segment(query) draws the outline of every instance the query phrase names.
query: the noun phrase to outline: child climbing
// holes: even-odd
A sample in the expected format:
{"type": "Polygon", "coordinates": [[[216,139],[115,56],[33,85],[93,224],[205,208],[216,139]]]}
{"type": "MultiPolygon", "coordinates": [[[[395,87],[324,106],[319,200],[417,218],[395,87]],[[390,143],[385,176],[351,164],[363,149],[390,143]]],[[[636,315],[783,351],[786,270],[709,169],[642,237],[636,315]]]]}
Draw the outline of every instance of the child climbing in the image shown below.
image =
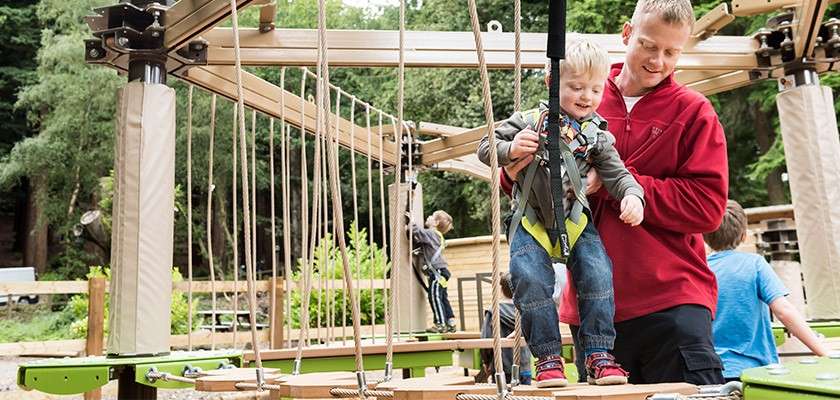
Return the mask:
{"type": "MultiPolygon", "coordinates": [[[[516,206],[508,231],[510,247],[510,267],[515,303],[522,316],[522,330],[531,351],[537,357],[536,378],[538,387],[555,387],[567,385],[563,362],[557,312],[552,298],[555,275],[552,264],[558,262],[566,264],[578,293],[578,307],[582,318],[577,342],[583,346],[587,378],[590,383],[601,385],[626,384],[628,375],[611,354],[615,337],[612,265],[593,222],[585,194],[587,171],[596,169],[606,189],[620,204],[622,221],[634,227],[643,221],[643,189],[625,167],[613,145],[616,139],[607,131],[606,121],[594,112],[600,104],[609,69],[608,54],[595,43],[580,37],[567,37],[566,59],[561,62],[558,71],[548,71],[546,82],[559,78],[560,138],[549,136],[548,106],[544,103],[537,109],[514,114],[495,130],[499,163],[504,165],[534,154],[534,159],[517,180],[518,186],[513,195],[516,206]],[[549,169],[550,162],[558,167],[549,169]]],[[[478,158],[489,164],[490,147],[486,136],[478,146],[478,158]]]]}
{"type": "Polygon", "coordinates": [[[413,260],[428,277],[428,300],[433,313],[434,326],[428,330],[435,333],[452,332],[456,330],[454,314],[448,298],[447,289],[447,281],[451,275],[446,261],[442,253],[445,247],[444,235],[452,229],[453,218],[444,211],[438,210],[428,217],[425,222],[426,228],[421,228],[415,224],[411,224],[412,237],[416,246],[413,260]]]}

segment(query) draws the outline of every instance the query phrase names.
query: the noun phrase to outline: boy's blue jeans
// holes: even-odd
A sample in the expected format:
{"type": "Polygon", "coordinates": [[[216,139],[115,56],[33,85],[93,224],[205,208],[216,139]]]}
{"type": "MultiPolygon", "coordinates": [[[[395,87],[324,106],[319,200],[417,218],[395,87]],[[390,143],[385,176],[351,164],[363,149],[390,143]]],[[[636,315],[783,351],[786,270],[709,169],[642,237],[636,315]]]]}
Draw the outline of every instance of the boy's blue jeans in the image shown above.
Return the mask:
{"type": "MultiPolygon", "coordinates": [[[[510,242],[510,272],[515,304],[521,315],[522,331],[533,355],[539,359],[561,354],[561,341],[557,308],[552,299],[554,276],[550,257],[544,248],[523,228],[519,226],[510,242]]],[[[581,322],[577,341],[584,349],[593,348],[613,349],[615,334],[613,323],[615,309],[612,279],[612,265],[596,229],[590,220],[572,249],[567,265],[577,291],[578,306],[581,322]]]]}

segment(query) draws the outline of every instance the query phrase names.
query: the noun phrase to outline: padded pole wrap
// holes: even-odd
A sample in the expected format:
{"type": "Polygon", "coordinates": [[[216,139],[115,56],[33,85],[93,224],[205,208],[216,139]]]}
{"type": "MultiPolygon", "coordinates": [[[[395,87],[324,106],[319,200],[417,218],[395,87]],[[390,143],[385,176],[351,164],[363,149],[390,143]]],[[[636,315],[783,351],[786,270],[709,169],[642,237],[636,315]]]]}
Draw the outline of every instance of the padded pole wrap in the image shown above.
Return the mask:
{"type": "Polygon", "coordinates": [[[110,333],[108,337],[107,352],[110,356],[124,356],[164,354],[169,352],[170,308],[172,285],[175,148],[175,91],[165,85],[130,82],[119,93],[115,166],[114,197],[112,227],[110,333]]]}
{"type": "Polygon", "coordinates": [[[809,318],[826,319],[840,317],[840,143],[831,88],[815,85],[803,85],[783,92],[776,96],[783,140],[800,250],[802,272],[804,277],[809,318]]]}
{"type": "MultiPolygon", "coordinates": [[[[395,310],[390,310],[394,318],[394,329],[398,329],[402,332],[417,331],[422,331],[426,329],[428,303],[426,293],[416,277],[411,263],[413,259],[409,253],[408,233],[395,234],[395,229],[391,231],[390,243],[391,261],[400,256],[400,265],[398,275],[398,296],[396,300],[399,313],[395,310]],[[395,254],[395,240],[402,240],[402,254],[395,254]]],[[[394,184],[389,185],[388,190],[390,223],[392,227],[398,226],[396,218],[404,218],[410,193],[409,188],[410,183],[401,183],[398,189],[403,191],[400,197],[401,204],[396,204],[398,186],[394,184]]],[[[411,217],[413,221],[423,227],[424,225],[422,202],[423,197],[421,184],[417,183],[413,190],[411,217]]],[[[417,249],[420,245],[415,243],[413,249],[417,249]]]]}

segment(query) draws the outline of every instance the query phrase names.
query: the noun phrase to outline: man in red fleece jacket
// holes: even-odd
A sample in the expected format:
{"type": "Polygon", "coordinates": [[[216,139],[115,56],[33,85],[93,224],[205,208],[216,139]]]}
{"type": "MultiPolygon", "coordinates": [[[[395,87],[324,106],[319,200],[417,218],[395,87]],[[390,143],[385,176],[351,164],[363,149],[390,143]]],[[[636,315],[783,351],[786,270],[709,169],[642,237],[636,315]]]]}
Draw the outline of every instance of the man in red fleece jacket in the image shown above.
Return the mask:
{"type": "MultiPolygon", "coordinates": [[[[608,121],[610,131],[616,138],[615,146],[628,168],[644,189],[646,203],[644,224],[634,228],[619,219],[620,200],[612,199],[600,186],[599,178],[590,174],[589,199],[598,230],[613,264],[616,334],[614,356],[630,373],[630,383],[688,382],[695,384],[723,384],[721,362],[714,350],[711,335],[711,319],[715,312],[717,287],[714,275],[706,263],[702,234],[718,229],[726,205],[728,176],[725,136],[714,109],[704,96],[674,81],[673,72],[681,51],[688,41],[694,21],[690,0],[639,0],[631,21],[624,24],[621,37],[626,47],[625,63],[613,65],[598,113],[608,121]]],[[[575,337],[579,321],[576,292],[571,284],[564,294],[560,320],[571,325],[575,337]]],[[[503,172],[503,186],[509,192],[516,170],[530,162],[530,156],[503,172]]]]}

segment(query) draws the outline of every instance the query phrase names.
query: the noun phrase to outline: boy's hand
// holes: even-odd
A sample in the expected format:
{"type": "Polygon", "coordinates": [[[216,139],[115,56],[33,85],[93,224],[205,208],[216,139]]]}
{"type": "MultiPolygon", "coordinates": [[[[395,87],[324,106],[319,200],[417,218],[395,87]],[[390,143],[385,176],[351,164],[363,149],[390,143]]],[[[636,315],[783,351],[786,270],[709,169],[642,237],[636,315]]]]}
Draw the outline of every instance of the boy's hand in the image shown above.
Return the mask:
{"type": "Polygon", "coordinates": [[[621,202],[621,213],[619,218],[624,222],[632,226],[638,226],[643,220],[643,207],[641,199],[634,195],[628,195],[623,198],[621,202]]]}
{"type": "Polygon", "coordinates": [[[521,157],[535,153],[538,147],[539,141],[539,137],[537,133],[533,131],[531,127],[529,126],[516,134],[509,151],[509,155],[510,159],[515,160],[521,157]]]}

